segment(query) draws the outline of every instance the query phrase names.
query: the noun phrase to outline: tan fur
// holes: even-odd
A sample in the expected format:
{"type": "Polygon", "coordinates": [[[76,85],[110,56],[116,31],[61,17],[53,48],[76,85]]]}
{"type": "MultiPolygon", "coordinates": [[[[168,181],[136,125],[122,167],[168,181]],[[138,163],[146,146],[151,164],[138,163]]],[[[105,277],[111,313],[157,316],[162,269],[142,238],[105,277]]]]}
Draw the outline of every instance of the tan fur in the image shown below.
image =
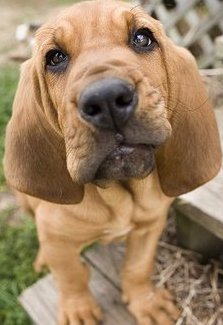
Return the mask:
{"type": "Polygon", "coordinates": [[[23,206],[35,215],[40,243],[40,251],[35,265],[37,269],[46,263],[55,276],[60,292],[59,325],[94,325],[102,318],[100,309],[87,288],[88,270],[79,260],[79,254],[86,245],[96,241],[103,243],[127,239],[127,252],[121,275],[124,299],[140,325],[172,325],[179,314],[166,290],[157,290],[149,280],[158,239],[164,227],[168,210],[175,196],[193,189],[213,178],[221,166],[221,155],[217,129],[212,108],[209,102],[193,58],[186,50],[175,46],[165,35],[160,23],[148,16],[138,7],[133,9],[130,5],[120,2],[91,1],[75,5],[42,27],[37,34],[37,44],[32,58],[23,65],[19,84],[14,104],[12,117],[7,128],[6,139],[6,149],[4,163],[7,180],[12,187],[19,191],[18,196],[23,206]],[[141,179],[133,179],[95,184],[94,179],[95,172],[105,158],[117,145],[113,132],[98,129],[81,118],[78,109],[78,100],[83,89],[92,82],[109,76],[121,78],[132,84],[137,90],[139,98],[137,109],[122,131],[127,143],[138,144],[151,142],[161,146],[156,151],[156,169],[149,175],[141,179]],[[129,30],[143,27],[151,28],[159,46],[147,54],[136,53],[128,44],[129,30]],[[46,70],[44,60],[46,52],[55,47],[55,42],[70,55],[69,69],[57,75],[46,70]]]}

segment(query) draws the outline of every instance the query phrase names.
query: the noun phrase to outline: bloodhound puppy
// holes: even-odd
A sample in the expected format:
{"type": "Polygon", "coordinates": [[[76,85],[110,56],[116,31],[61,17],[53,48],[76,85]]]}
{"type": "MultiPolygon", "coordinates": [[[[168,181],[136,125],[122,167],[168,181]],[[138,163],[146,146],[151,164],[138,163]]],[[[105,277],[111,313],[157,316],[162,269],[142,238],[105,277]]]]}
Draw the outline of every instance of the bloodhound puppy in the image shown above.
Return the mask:
{"type": "Polygon", "coordinates": [[[101,310],[88,289],[89,272],[79,259],[80,253],[85,246],[93,242],[108,243],[114,240],[127,239],[127,250],[121,273],[123,298],[139,325],[173,325],[179,313],[167,291],[155,288],[149,279],[158,239],[165,225],[168,208],[176,196],[192,190],[208,181],[216,175],[221,165],[221,156],[219,140],[214,114],[193,58],[187,50],[176,46],[167,38],[160,23],[149,16],[142,9],[123,2],[98,0],[79,3],[66,10],[40,28],[36,36],[36,44],[32,58],[23,64],[12,115],[6,131],[5,174],[11,187],[17,190],[24,206],[35,215],[40,245],[37,266],[48,265],[57,282],[60,293],[59,325],[95,325],[102,319],[101,310]]]}

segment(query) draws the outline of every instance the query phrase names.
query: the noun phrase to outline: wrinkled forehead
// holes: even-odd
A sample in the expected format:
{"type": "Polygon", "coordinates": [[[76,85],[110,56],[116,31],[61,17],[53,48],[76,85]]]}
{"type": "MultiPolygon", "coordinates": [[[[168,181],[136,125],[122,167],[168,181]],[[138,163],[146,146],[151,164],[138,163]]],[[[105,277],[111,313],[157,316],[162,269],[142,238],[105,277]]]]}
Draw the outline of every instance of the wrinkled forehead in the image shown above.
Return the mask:
{"type": "Polygon", "coordinates": [[[75,5],[67,9],[42,27],[38,32],[36,37],[38,46],[40,49],[42,46],[49,47],[57,45],[60,47],[66,47],[77,42],[79,48],[85,44],[91,45],[100,42],[100,46],[109,39],[110,44],[113,42],[122,42],[129,36],[129,32],[134,28],[149,27],[155,34],[158,27],[154,20],[145,14],[141,8],[124,2],[104,0],[97,1],[85,1],[75,5]]]}

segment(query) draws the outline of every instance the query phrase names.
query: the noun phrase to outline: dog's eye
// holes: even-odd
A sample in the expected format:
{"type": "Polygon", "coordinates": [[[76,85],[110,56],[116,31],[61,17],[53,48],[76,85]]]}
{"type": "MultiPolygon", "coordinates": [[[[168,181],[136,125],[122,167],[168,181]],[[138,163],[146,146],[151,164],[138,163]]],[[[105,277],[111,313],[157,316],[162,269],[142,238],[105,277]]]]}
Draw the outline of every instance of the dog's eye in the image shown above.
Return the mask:
{"type": "Polygon", "coordinates": [[[68,60],[68,56],[61,51],[59,50],[50,50],[46,55],[46,66],[50,68],[55,68],[60,66],[60,67],[65,65],[66,64],[68,60]]]}
{"type": "Polygon", "coordinates": [[[149,29],[145,28],[141,28],[134,33],[132,40],[132,46],[138,51],[148,51],[153,49],[156,42],[152,32],[149,29]]]}

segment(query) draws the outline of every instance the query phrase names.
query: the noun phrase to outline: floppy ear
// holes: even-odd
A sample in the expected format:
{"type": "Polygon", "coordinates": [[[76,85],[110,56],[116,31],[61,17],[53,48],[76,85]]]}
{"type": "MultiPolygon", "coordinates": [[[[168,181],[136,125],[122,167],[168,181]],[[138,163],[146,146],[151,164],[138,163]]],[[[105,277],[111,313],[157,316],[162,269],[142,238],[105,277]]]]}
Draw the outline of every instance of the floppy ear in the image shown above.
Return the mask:
{"type": "Polygon", "coordinates": [[[62,137],[48,120],[41,103],[40,89],[35,71],[30,59],[23,67],[13,107],[13,111],[11,119],[7,127],[6,134],[4,165],[5,175],[9,185],[16,189],[29,195],[53,202],[57,203],[68,204],[80,202],[83,196],[83,188],[72,181],[66,167],[66,158],[64,141],[62,137]]]}
{"type": "Polygon", "coordinates": [[[175,46],[166,36],[161,45],[167,76],[168,91],[169,91],[167,102],[167,111],[172,129],[172,136],[165,145],[158,150],[157,155],[157,166],[162,190],[169,196],[177,196],[192,190],[210,180],[216,175],[221,166],[221,153],[219,137],[213,109],[210,103],[194,59],[188,51],[182,48],[175,46]]]}

